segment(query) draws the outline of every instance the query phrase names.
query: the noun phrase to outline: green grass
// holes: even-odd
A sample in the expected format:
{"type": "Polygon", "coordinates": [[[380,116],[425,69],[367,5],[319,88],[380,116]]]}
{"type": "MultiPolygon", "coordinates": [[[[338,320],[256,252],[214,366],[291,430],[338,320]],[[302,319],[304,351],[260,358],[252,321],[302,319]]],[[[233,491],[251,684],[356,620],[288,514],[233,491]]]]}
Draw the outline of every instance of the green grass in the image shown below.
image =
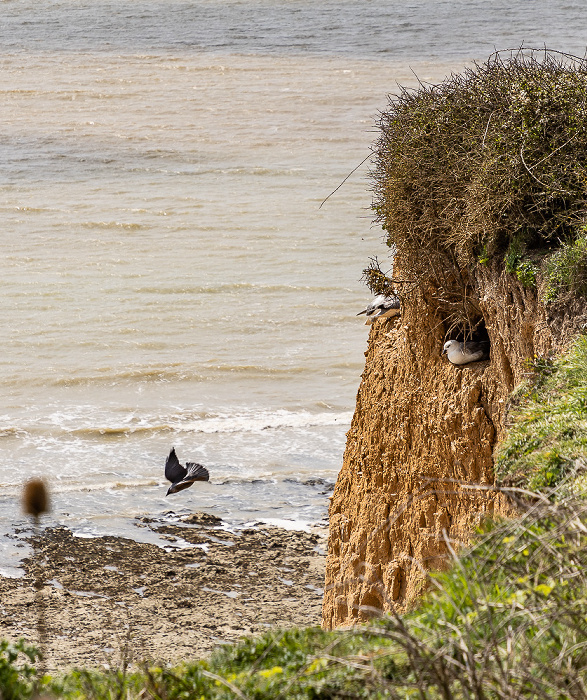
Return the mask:
{"type": "Polygon", "coordinates": [[[544,286],[543,299],[547,304],[562,298],[563,300],[568,299],[569,295],[576,296],[587,296],[587,230],[583,226],[575,238],[563,244],[560,248],[547,258],[543,267],[544,286]]]}
{"type": "Polygon", "coordinates": [[[569,353],[553,363],[544,362],[534,365],[534,377],[517,390],[515,398],[520,402],[511,412],[512,425],[508,429],[507,437],[498,449],[496,457],[496,476],[499,483],[512,483],[536,491],[555,488],[567,476],[587,468],[587,336],[581,335],[569,353]]]}
{"type": "Polygon", "coordinates": [[[526,248],[523,236],[520,235],[513,238],[505,255],[504,260],[506,273],[515,274],[524,287],[532,289],[536,288],[537,277],[539,269],[531,260],[525,258],[526,248]]]}

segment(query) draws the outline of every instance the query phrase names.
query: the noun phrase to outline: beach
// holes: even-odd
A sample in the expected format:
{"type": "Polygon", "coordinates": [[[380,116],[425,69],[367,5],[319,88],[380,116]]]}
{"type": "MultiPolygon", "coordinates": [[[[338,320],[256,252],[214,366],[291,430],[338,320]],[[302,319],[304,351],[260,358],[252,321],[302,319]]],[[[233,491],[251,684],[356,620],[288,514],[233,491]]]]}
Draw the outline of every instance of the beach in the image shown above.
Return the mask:
{"type": "MultiPolygon", "coordinates": [[[[121,668],[125,663],[137,666],[146,661],[157,664],[174,664],[208,656],[215,647],[270,628],[320,625],[326,535],[323,529],[305,532],[262,526],[229,533],[219,519],[204,513],[194,513],[175,524],[156,529],[170,542],[167,548],[114,536],[80,538],[64,527],[52,528],[30,539],[35,554],[24,561],[26,576],[19,578],[0,578],[0,638],[25,638],[31,643],[39,643],[39,595],[46,622],[46,667],[50,672],[75,667],[100,668],[121,668]],[[36,591],[40,575],[40,594],[36,591]]],[[[150,518],[142,518],[142,527],[151,528],[150,518]]]]}

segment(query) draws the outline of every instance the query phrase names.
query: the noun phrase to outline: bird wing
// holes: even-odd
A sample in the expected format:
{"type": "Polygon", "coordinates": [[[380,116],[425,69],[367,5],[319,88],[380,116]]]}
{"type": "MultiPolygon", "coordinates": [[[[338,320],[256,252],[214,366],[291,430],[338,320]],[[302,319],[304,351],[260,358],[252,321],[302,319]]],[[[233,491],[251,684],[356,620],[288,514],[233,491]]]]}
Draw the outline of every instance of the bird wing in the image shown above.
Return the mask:
{"type": "Polygon", "coordinates": [[[484,356],[483,350],[478,350],[474,352],[472,352],[468,347],[466,355],[464,352],[464,355],[467,361],[467,363],[472,362],[474,362],[483,359],[483,354],[484,356]]]}
{"type": "Polygon", "coordinates": [[[166,479],[173,483],[180,481],[186,476],[187,470],[180,464],[175,452],[175,448],[172,448],[169,455],[166,460],[165,467],[165,475],[166,479]]]}
{"type": "Polygon", "coordinates": [[[187,469],[187,473],[184,478],[193,481],[209,481],[209,472],[204,466],[197,463],[193,463],[187,462],[186,465],[187,469]]]}
{"type": "Polygon", "coordinates": [[[386,302],[381,304],[371,316],[373,320],[382,317],[390,317],[394,316],[399,315],[400,311],[400,303],[398,298],[393,299],[389,298],[386,302]]]}
{"type": "Polygon", "coordinates": [[[489,356],[489,352],[490,346],[489,342],[485,341],[476,342],[472,341],[463,343],[463,352],[469,355],[475,355],[475,360],[484,358],[489,356]]]}
{"type": "Polygon", "coordinates": [[[381,305],[382,310],[400,309],[400,301],[398,297],[387,297],[381,305]]]}

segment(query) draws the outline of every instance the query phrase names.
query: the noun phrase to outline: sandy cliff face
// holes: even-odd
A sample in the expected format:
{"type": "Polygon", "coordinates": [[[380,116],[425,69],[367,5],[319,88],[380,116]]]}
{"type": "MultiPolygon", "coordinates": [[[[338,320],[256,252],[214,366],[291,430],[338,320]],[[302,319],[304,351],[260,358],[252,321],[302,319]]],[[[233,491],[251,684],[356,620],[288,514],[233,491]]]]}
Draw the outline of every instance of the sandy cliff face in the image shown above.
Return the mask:
{"type": "Polygon", "coordinates": [[[348,435],[343,464],[330,505],[330,530],[322,624],[329,628],[367,619],[375,610],[406,609],[424,588],[425,570],[443,565],[448,541],[467,542],[473,526],[489,513],[512,513],[504,497],[493,489],[493,450],[504,429],[508,396],[528,371],[527,358],[558,352],[569,330],[564,320],[556,324],[547,318],[544,307],[537,302],[535,292],[524,289],[515,276],[504,273],[498,266],[480,267],[471,282],[491,345],[491,360],[456,368],[441,354],[447,324],[438,311],[434,295],[422,288],[403,299],[402,318],[377,321],[370,330],[365,368],[358,392],[355,414],[348,435]]]}

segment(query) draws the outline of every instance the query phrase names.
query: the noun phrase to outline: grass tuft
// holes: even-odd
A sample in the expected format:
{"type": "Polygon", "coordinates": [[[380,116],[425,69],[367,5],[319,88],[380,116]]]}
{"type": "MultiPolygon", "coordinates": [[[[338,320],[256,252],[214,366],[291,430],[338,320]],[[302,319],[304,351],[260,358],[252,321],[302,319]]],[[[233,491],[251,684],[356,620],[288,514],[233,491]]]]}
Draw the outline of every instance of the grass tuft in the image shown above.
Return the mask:
{"type": "Polygon", "coordinates": [[[543,298],[546,304],[556,301],[564,301],[571,296],[587,296],[587,229],[582,226],[576,238],[564,243],[561,248],[548,257],[544,264],[544,285],[543,298]]]}
{"type": "Polygon", "coordinates": [[[555,361],[538,361],[534,364],[531,378],[516,390],[514,397],[515,404],[510,413],[511,423],[506,437],[496,453],[495,471],[498,482],[517,485],[535,491],[553,489],[570,474],[580,472],[587,463],[587,336],[581,334],[567,355],[555,361]]]}
{"type": "Polygon", "coordinates": [[[37,649],[23,640],[13,643],[0,639],[0,699],[5,700],[28,700],[33,694],[37,672],[34,666],[40,655],[37,649]]]}

